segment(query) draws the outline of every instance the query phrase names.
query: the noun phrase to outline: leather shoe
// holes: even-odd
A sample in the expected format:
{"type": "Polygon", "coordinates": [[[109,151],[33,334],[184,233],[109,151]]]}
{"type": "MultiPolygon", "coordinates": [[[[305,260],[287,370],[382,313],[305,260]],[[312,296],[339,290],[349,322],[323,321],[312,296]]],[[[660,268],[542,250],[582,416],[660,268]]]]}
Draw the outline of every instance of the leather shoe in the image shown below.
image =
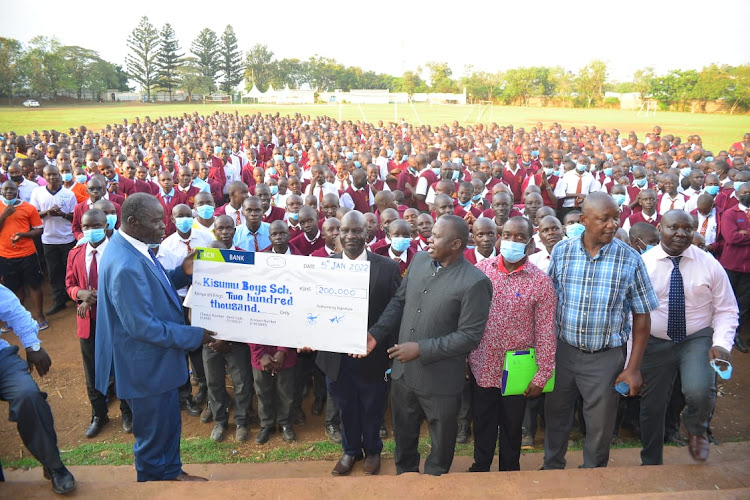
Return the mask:
{"type": "Polygon", "coordinates": [[[213,415],[209,405],[207,405],[203,410],[200,415],[200,422],[203,423],[208,423],[212,421],[213,419],[213,415]]]}
{"type": "Polygon", "coordinates": [[[73,476],[66,467],[62,466],[61,468],[55,469],[49,469],[45,466],[43,472],[45,478],[51,480],[52,484],[52,490],[58,494],[66,494],[71,492],[76,489],[76,482],[73,476]]]}
{"type": "Polygon", "coordinates": [[[335,444],[342,444],[342,436],[339,428],[329,423],[325,428],[328,439],[335,444]]]}
{"type": "Polygon", "coordinates": [[[270,438],[271,434],[275,433],[275,425],[265,427],[261,428],[257,435],[255,440],[257,444],[263,444],[267,443],[270,438]]]}
{"type": "Polygon", "coordinates": [[[183,471],[178,476],[171,480],[174,481],[186,481],[203,482],[208,481],[208,479],[202,477],[191,475],[183,471]]]}
{"type": "Polygon", "coordinates": [[[735,337],[734,341],[734,345],[737,350],[743,353],[748,353],[749,351],[748,347],[747,346],[743,341],[739,334],[738,333],[735,337]]]}
{"type": "Polygon", "coordinates": [[[321,398],[315,398],[315,399],[312,405],[311,413],[316,416],[317,416],[321,415],[323,410],[324,402],[321,398]]]}
{"type": "Polygon", "coordinates": [[[216,442],[220,442],[223,441],[227,427],[221,423],[216,423],[209,437],[216,442]]]}
{"type": "Polygon", "coordinates": [[[290,425],[282,425],[281,428],[283,440],[286,442],[289,442],[296,441],[296,434],[292,426],[290,425]]]}
{"type": "Polygon", "coordinates": [[[197,404],[200,405],[206,401],[207,397],[207,385],[203,384],[201,384],[197,392],[193,397],[193,401],[197,404]]]}
{"type": "Polygon", "coordinates": [[[369,475],[375,475],[379,473],[380,469],[380,453],[375,455],[370,455],[365,457],[363,467],[364,474],[369,475]]]}
{"type": "Polygon", "coordinates": [[[187,399],[180,402],[180,407],[188,413],[188,415],[196,417],[201,415],[201,407],[195,403],[191,397],[187,399]]]}
{"type": "Polygon", "coordinates": [[[122,427],[124,432],[129,434],[133,432],[133,419],[132,414],[123,414],[122,417],[122,427]]]}
{"type": "Polygon", "coordinates": [[[690,455],[695,461],[704,462],[708,458],[709,452],[709,442],[706,436],[690,435],[688,446],[690,455]]]}
{"type": "Polygon", "coordinates": [[[469,425],[463,425],[459,424],[456,440],[456,444],[464,444],[468,442],[471,433],[469,425]]]}
{"type": "Polygon", "coordinates": [[[59,304],[55,304],[49,309],[44,312],[45,316],[48,316],[53,315],[65,309],[66,307],[65,303],[61,303],[59,304]]]}
{"type": "Polygon", "coordinates": [[[104,425],[110,421],[107,415],[100,417],[94,416],[91,421],[90,425],[85,432],[85,436],[88,438],[93,438],[97,436],[101,431],[104,425]]]}
{"type": "Polygon", "coordinates": [[[248,437],[248,427],[245,425],[237,425],[236,427],[235,440],[239,442],[242,442],[247,441],[248,437]]]}
{"type": "Polygon", "coordinates": [[[362,458],[361,456],[357,457],[350,455],[344,454],[341,458],[337,463],[332,471],[332,475],[337,476],[344,476],[350,474],[353,468],[355,462],[361,460],[362,458]]]}

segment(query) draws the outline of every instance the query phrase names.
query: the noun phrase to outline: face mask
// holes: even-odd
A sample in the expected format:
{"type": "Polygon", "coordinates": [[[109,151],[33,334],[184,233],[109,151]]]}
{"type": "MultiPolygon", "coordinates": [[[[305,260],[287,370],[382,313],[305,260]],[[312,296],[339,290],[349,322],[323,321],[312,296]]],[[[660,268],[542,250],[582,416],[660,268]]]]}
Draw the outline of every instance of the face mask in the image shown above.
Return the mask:
{"type": "Polygon", "coordinates": [[[718,193],[720,188],[718,185],[708,185],[710,186],[705,186],[705,192],[710,195],[715,197],[718,193]]]}
{"type": "Polygon", "coordinates": [[[271,167],[268,169],[268,173],[271,175],[275,175],[277,172],[275,168],[276,167],[271,167]]]}
{"type": "Polygon", "coordinates": [[[479,161],[481,162],[485,162],[486,161],[486,157],[479,157],[479,161]]]}
{"type": "Polygon", "coordinates": [[[473,250],[477,248],[476,247],[475,245],[467,245],[467,247],[465,247],[469,250],[473,250]]]}
{"type": "Polygon", "coordinates": [[[559,177],[563,177],[565,173],[565,170],[561,168],[562,169],[558,170],[557,175],[559,177]]]}
{"type": "Polygon", "coordinates": [[[175,220],[175,225],[178,231],[182,233],[186,233],[190,231],[192,227],[193,223],[193,217],[177,217],[175,220]]]}
{"type": "Polygon", "coordinates": [[[106,236],[104,227],[99,229],[91,229],[83,231],[83,240],[88,243],[88,242],[93,243],[98,243],[102,241],[106,236]]]}
{"type": "Polygon", "coordinates": [[[3,198],[3,203],[8,206],[13,205],[14,205],[19,202],[20,202],[20,198],[17,197],[11,200],[10,200],[3,198]]]}
{"type": "Polygon", "coordinates": [[[80,175],[76,175],[75,178],[76,182],[80,184],[85,184],[87,180],[87,176],[84,174],[80,175]]]}
{"type": "Polygon", "coordinates": [[[644,178],[639,179],[635,179],[635,184],[639,187],[644,187],[647,183],[647,178],[644,177],[644,178]]]}
{"type": "Polygon", "coordinates": [[[401,159],[401,162],[406,162],[408,159],[408,155],[403,155],[401,159]]]}
{"type": "Polygon", "coordinates": [[[457,158],[452,159],[452,163],[454,163],[458,165],[461,165],[462,163],[462,159],[457,157],[457,158]]]}
{"type": "Polygon", "coordinates": [[[576,170],[581,173],[586,171],[587,166],[584,164],[576,164],[576,170]]]}
{"type": "Polygon", "coordinates": [[[22,175],[20,176],[10,176],[10,180],[11,180],[16,183],[21,183],[23,179],[24,179],[22,175]]]}
{"type": "Polygon", "coordinates": [[[712,156],[708,156],[704,159],[708,162],[710,162],[714,160],[714,157],[712,156]]]}
{"type": "Polygon", "coordinates": [[[117,215],[115,214],[108,214],[110,215],[106,215],[107,225],[107,229],[110,230],[114,230],[117,222],[117,215]]]}
{"type": "Polygon", "coordinates": [[[391,248],[395,251],[402,252],[408,249],[411,243],[411,238],[399,237],[392,237],[391,240],[391,248]]]}
{"type": "Polygon", "coordinates": [[[750,207],[750,194],[744,194],[746,195],[739,196],[738,199],[740,203],[746,207],[750,207]]]}
{"type": "Polygon", "coordinates": [[[463,208],[464,208],[468,207],[471,203],[471,199],[469,200],[466,201],[468,202],[462,203],[462,202],[457,200],[457,204],[463,208]]]}
{"type": "Polygon", "coordinates": [[[457,181],[459,178],[460,172],[456,170],[453,171],[452,179],[453,181],[457,181]]]}
{"type": "Polygon", "coordinates": [[[278,185],[271,185],[270,188],[271,195],[276,195],[278,192],[278,185]]]}
{"type": "Polygon", "coordinates": [[[690,174],[692,170],[692,168],[690,167],[684,167],[680,169],[680,171],[683,177],[688,177],[690,174]]]}
{"type": "Polygon", "coordinates": [[[525,257],[527,243],[516,242],[508,240],[502,240],[501,243],[500,252],[504,259],[511,263],[516,263],[525,257]]]}
{"type": "Polygon", "coordinates": [[[585,226],[579,223],[575,223],[566,227],[566,233],[569,238],[573,238],[581,236],[585,230],[585,226]]]}
{"type": "Polygon", "coordinates": [[[199,217],[203,219],[211,219],[213,216],[215,211],[215,207],[211,205],[202,205],[197,207],[196,211],[199,217]]]}
{"type": "Polygon", "coordinates": [[[533,158],[538,158],[539,154],[539,151],[537,150],[533,150],[531,153],[533,158]]]}
{"type": "Polygon", "coordinates": [[[321,148],[320,147],[320,142],[318,141],[317,140],[314,144],[314,148],[317,149],[321,148]]]}
{"type": "Polygon", "coordinates": [[[286,157],[285,160],[288,164],[294,163],[295,158],[293,157],[286,157]]]}
{"type": "Polygon", "coordinates": [[[606,153],[605,155],[608,160],[612,160],[613,158],[613,154],[609,153],[606,153]]]}
{"type": "Polygon", "coordinates": [[[553,175],[554,173],[554,169],[552,168],[544,168],[543,170],[546,176],[548,177],[553,175]]]}
{"type": "Polygon", "coordinates": [[[472,197],[472,201],[477,202],[481,200],[482,199],[481,194],[479,194],[472,197]]]}
{"type": "Polygon", "coordinates": [[[345,154],[346,159],[352,159],[354,155],[353,152],[349,151],[348,150],[345,154]]]}
{"type": "Polygon", "coordinates": [[[655,247],[655,245],[646,245],[645,249],[640,249],[640,254],[643,254],[655,247]]]}
{"type": "Polygon", "coordinates": [[[626,197],[624,194],[613,194],[612,196],[617,204],[619,206],[623,205],[624,202],[626,197]]]}
{"type": "Polygon", "coordinates": [[[417,176],[418,174],[418,170],[417,172],[416,168],[410,167],[408,167],[408,171],[414,176],[417,176]]]}
{"type": "Polygon", "coordinates": [[[611,177],[613,172],[613,169],[611,168],[605,168],[603,171],[606,176],[611,177]]]}
{"type": "Polygon", "coordinates": [[[158,248],[160,245],[160,243],[148,243],[147,245],[150,250],[154,250],[158,248]]]}
{"type": "Polygon", "coordinates": [[[289,212],[287,217],[293,221],[297,221],[299,217],[299,214],[297,213],[293,213],[289,212]]]}
{"type": "Polygon", "coordinates": [[[387,157],[390,158],[393,156],[393,150],[389,150],[391,149],[387,150],[387,157]]]}
{"type": "Polygon", "coordinates": [[[73,174],[71,173],[66,172],[61,175],[61,178],[63,182],[69,182],[73,180],[73,174]]]}
{"type": "Polygon", "coordinates": [[[734,184],[733,185],[735,192],[738,192],[741,186],[747,182],[741,181],[736,181],[732,183],[734,184]]]}
{"type": "Polygon", "coordinates": [[[440,168],[432,168],[432,170],[439,178],[440,176],[440,168]]]}
{"type": "Polygon", "coordinates": [[[214,148],[214,154],[216,155],[220,154],[222,149],[221,146],[217,146],[215,147],[214,148]]]}
{"type": "Polygon", "coordinates": [[[273,156],[274,161],[281,161],[283,158],[283,156],[279,154],[273,156]]]}
{"type": "Polygon", "coordinates": [[[355,160],[354,163],[356,168],[361,168],[361,162],[357,160],[355,160]]]}

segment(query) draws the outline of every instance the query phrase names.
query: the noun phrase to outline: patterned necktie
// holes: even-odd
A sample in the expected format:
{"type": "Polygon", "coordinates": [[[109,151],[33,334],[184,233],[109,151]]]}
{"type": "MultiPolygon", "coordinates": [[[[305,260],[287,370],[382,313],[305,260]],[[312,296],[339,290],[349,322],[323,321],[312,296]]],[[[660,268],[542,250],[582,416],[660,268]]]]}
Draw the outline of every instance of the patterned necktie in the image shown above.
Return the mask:
{"type": "Polygon", "coordinates": [[[673,342],[678,343],[686,338],[686,325],[685,302],[683,279],[679,268],[679,264],[682,257],[667,257],[673,262],[673,269],[670,278],[670,284],[668,306],[667,334],[673,342]]]}
{"type": "Polygon", "coordinates": [[[240,212],[238,209],[235,213],[235,225],[237,226],[241,225],[241,219],[240,212]]]}
{"type": "Polygon", "coordinates": [[[324,187],[320,186],[319,195],[319,202],[322,207],[323,198],[324,194],[323,193],[323,188],[324,187]]]}
{"type": "MultiPolygon", "coordinates": [[[[582,192],[582,176],[579,176],[579,177],[576,190],[576,194],[581,194],[582,192]]],[[[577,198],[574,203],[574,207],[578,207],[580,204],[577,198]]]]}
{"type": "Polygon", "coordinates": [[[192,248],[191,247],[189,239],[188,241],[184,241],[182,242],[186,245],[188,254],[192,252],[192,248]]]}
{"type": "Polygon", "coordinates": [[[709,216],[705,217],[705,218],[699,231],[702,236],[705,237],[707,230],[708,223],[709,221],[709,216]]]}
{"type": "Polygon", "coordinates": [[[258,243],[258,232],[254,233],[250,231],[249,233],[253,238],[254,249],[257,253],[258,252],[260,251],[258,243]]]}
{"type": "Polygon", "coordinates": [[[97,253],[97,249],[92,249],[92,261],[90,265],[88,276],[88,290],[96,290],[98,286],[98,274],[97,253]]]}
{"type": "Polygon", "coordinates": [[[671,201],[670,208],[669,210],[673,210],[674,208],[675,203],[676,199],[672,199],[671,201]]]}

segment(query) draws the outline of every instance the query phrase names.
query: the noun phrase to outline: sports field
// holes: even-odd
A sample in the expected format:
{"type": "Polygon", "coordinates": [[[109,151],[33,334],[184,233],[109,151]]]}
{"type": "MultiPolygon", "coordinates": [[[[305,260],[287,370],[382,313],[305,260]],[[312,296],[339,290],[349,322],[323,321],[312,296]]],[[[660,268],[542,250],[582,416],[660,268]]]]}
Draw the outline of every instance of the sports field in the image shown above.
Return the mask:
{"type": "Polygon", "coordinates": [[[25,134],[34,130],[51,129],[62,130],[83,125],[96,130],[108,123],[119,123],[124,119],[178,115],[196,111],[202,114],[217,111],[232,112],[236,110],[241,114],[260,112],[288,114],[299,113],[315,116],[327,115],[337,119],[369,121],[403,119],[410,123],[438,125],[456,120],[462,124],[485,123],[511,124],[528,128],[540,121],[546,126],[556,121],[564,127],[590,125],[606,129],[617,128],[626,136],[632,129],[641,140],[657,124],[662,126],[664,134],[671,133],[685,139],[688,135],[698,133],[702,138],[704,147],[716,153],[742,138],[743,134],[750,131],[750,115],[731,115],[659,112],[654,116],[638,116],[636,111],[600,109],[516,107],[500,106],[483,107],[468,105],[431,105],[427,104],[405,105],[346,105],[326,104],[298,106],[294,105],[163,104],[117,103],[56,107],[52,103],[36,110],[17,107],[0,107],[0,131],[12,130],[19,134],[25,134]]]}

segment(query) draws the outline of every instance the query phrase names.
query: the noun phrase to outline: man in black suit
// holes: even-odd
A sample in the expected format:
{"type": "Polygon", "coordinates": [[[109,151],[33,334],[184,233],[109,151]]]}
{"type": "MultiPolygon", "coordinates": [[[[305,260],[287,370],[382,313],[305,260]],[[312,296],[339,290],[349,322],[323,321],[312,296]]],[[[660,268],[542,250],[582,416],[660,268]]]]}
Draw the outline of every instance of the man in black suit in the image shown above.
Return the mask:
{"type": "Polygon", "coordinates": [[[432,475],[440,475],[448,472],[452,463],[458,426],[458,415],[465,378],[466,355],[478,346],[485,328],[492,296],[492,285],[487,277],[464,258],[469,232],[467,223],[458,216],[444,215],[433,227],[427,252],[417,252],[398,290],[376,324],[369,328],[367,351],[371,352],[387,341],[392,331],[399,328],[398,343],[386,350],[393,361],[391,396],[397,473],[418,472],[420,459],[418,444],[421,421],[426,416],[431,438],[431,452],[425,463],[424,473],[432,475]]]}
{"type": "MultiPolygon", "coordinates": [[[[342,425],[342,445],[344,454],[332,471],[332,475],[346,475],[350,473],[355,462],[365,457],[364,474],[378,474],[380,467],[380,454],[382,450],[382,441],[379,434],[384,412],[387,385],[384,376],[389,364],[386,348],[393,344],[393,340],[385,340],[367,357],[359,359],[338,353],[322,352],[317,353],[317,365],[325,374],[329,391],[339,409],[342,425]]],[[[351,211],[342,218],[340,229],[340,240],[344,251],[331,257],[350,261],[365,260],[370,262],[368,328],[377,321],[401,283],[400,268],[394,260],[366,251],[367,235],[367,222],[363,214],[357,211],[351,211]]]]}

